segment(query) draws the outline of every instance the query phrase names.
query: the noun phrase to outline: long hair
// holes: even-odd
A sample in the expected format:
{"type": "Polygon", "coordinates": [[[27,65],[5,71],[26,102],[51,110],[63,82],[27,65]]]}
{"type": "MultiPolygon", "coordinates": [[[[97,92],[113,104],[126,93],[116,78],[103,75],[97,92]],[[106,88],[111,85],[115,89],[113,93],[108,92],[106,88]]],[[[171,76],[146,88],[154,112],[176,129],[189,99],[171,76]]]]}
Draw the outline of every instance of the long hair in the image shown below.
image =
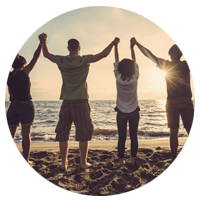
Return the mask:
{"type": "Polygon", "coordinates": [[[125,80],[128,76],[129,80],[135,73],[135,62],[129,59],[124,59],[120,61],[118,67],[118,71],[121,75],[122,80],[125,80]]]}
{"type": "Polygon", "coordinates": [[[15,59],[12,65],[13,68],[16,69],[20,68],[26,64],[26,59],[22,56],[21,56],[18,54],[15,59]]]}

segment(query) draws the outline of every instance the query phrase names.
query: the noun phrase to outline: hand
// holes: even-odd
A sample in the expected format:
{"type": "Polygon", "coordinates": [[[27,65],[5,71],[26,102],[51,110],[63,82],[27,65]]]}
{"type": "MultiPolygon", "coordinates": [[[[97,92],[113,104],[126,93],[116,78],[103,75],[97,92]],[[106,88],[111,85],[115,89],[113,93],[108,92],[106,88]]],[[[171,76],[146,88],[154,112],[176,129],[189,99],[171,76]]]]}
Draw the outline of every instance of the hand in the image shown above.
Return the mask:
{"type": "Polygon", "coordinates": [[[47,37],[48,36],[44,33],[43,33],[38,36],[38,37],[40,41],[41,42],[45,42],[47,37]]]}
{"type": "Polygon", "coordinates": [[[117,45],[120,41],[120,40],[117,36],[114,40],[114,45],[117,45]]]}
{"type": "Polygon", "coordinates": [[[130,42],[130,46],[133,47],[137,42],[134,36],[133,38],[131,38],[130,42]]]}

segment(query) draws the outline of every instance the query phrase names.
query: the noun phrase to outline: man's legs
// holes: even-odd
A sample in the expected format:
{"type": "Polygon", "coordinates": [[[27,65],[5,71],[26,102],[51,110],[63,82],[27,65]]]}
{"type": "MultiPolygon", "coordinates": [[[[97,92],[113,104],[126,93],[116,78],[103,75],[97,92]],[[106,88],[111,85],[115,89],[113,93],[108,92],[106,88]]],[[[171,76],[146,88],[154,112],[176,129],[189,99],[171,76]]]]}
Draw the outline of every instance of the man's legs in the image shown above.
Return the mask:
{"type": "Polygon", "coordinates": [[[91,164],[87,162],[88,148],[88,141],[79,141],[80,158],[80,166],[83,168],[87,168],[91,166],[91,164]]]}
{"type": "Polygon", "coordinates": [[[172,161],[176,158],[177,154],[178,142],[178,136],[179,120],[179,116],[180,114],[183,121],[184,126],[189,136],[189,134],[191,125],[192,125],[194,113],[194,109],[193,104],[190,98],[185,98],[181,97],[181,98],[172,99],[168,99],[167,102],[166,107],[168,123],[168,127],[170,128],[170,143],[171,149],[172,161]],[[188,128],[185,127],[190,127],[188,128]]]}
{"type": "Polygon", "coordinates": [[[59,142],[60,150],[61,158],[62,160],[61,169],[63,169],[63,170],[67,168],[67,163],[68,165],[67,159],[69,146],[69,142],[67,141],[63,141],[65,142],[59,142]]]}
{"type": "Polygon", "coordinates": [[[183,102],[183,107],[181,111],[181,119],[182,117],[184,127],[188,134],[189,135],[193,121],[194,113],[194,108],[193,103],[191,99],[187,98],[188,99],[184,99],[183,102]]]}
{"type": "Polygon", "coordinates": [[[67,169],[67,165],[68,163],[67,159],[68,155],[69,141],[70,132],[73,120],[72,121],[71,112],[71,101],[69,100],[63,100],[60,111],[59,116],[59,120],[55,130],[56,134],[56,141],[59,141],[60,154],[61,156],[62,163],[60,167],[60,168],[64,170],[67,169]]]}
{"type": "Polygon", "coordinates": [[[79,141],[80,159],[80,167],[83,169],[85,169],[91,166],[91,164],[87,162],[88,150],[88,141],[90,141],[92,137],[93,127],[94,129],[92,122],[90,114],[90,107],[87,99],[79,99],[73,101],[72,117],[76,128],[76,141],[79,141]]]}
{"type": "MultiPolygon", "coordinates": [[[[88,147],[88,141],[79,141],[80,157],[80,164],[82,168],[87,168],[91,166],[91,164],[89,163],[87,163],[88,147]]],[[[59,142],[60,148],[61,159],[62,159],[61,169],[63,169],[63,170],[67,168],[68,161],[67,160],[69,145],[69,141],[65,141],[63,142],[59,142]]]]}
{"type": "Polygon", "coordinates": [[[174,129],[170,128],[170,142],[171,154],[171,158],[172,162],[176,157],[177,155],[178,141],[178,129],[174,129]]]}
{"type": "Polygon", "coordinates": [[[179,118],[181,107],[181,99],[177,98],[178,99],[168,99],[166,105],[167,118],[168,124],[168,128],[170,128],[170,139],[171,157],[172,162],[177,156],[178,142],[178,138],[179,122],[179,118]]]}

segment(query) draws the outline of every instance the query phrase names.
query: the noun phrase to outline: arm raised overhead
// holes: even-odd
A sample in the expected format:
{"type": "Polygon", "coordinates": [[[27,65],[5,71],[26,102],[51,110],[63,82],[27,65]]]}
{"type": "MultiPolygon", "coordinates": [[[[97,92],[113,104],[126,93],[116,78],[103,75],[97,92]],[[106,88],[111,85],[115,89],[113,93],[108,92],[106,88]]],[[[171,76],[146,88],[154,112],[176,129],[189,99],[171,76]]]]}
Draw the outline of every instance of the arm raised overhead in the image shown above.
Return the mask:
{"type": "Polygon", "coordinates": [[[115,44],[116,41],[118,41],[118,38],[115,38],[114,41],[111,42],[102,52],[95,55],[93,55],[93,57],[92,62],[96,62],[108,56],[110,53],[112,49],[115,44]]]}

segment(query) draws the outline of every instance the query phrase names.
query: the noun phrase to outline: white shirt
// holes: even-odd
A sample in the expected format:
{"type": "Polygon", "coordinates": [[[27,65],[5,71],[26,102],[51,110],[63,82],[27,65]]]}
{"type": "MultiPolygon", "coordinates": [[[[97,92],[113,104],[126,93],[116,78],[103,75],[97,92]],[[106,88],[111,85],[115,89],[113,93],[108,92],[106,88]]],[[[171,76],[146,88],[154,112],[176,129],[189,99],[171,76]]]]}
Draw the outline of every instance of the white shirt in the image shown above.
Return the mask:
{"type": "Polygon", "coordinates": [[[114,62],[114,73],[116,78],[117,96],[117,106],[120,111],[124,113],[130,113],[134,111],[137,107],[138,106],[137,89],[137,83],[139,76],[139,71],[138,66],[139,65],[135,64],[135,73],[131,78],[131,79],[127,81],[128,80],[123,81],[121,77],[121,74],[117,71],[119,63],[120,62],[116,62],[115,64],[114,62]]]}

